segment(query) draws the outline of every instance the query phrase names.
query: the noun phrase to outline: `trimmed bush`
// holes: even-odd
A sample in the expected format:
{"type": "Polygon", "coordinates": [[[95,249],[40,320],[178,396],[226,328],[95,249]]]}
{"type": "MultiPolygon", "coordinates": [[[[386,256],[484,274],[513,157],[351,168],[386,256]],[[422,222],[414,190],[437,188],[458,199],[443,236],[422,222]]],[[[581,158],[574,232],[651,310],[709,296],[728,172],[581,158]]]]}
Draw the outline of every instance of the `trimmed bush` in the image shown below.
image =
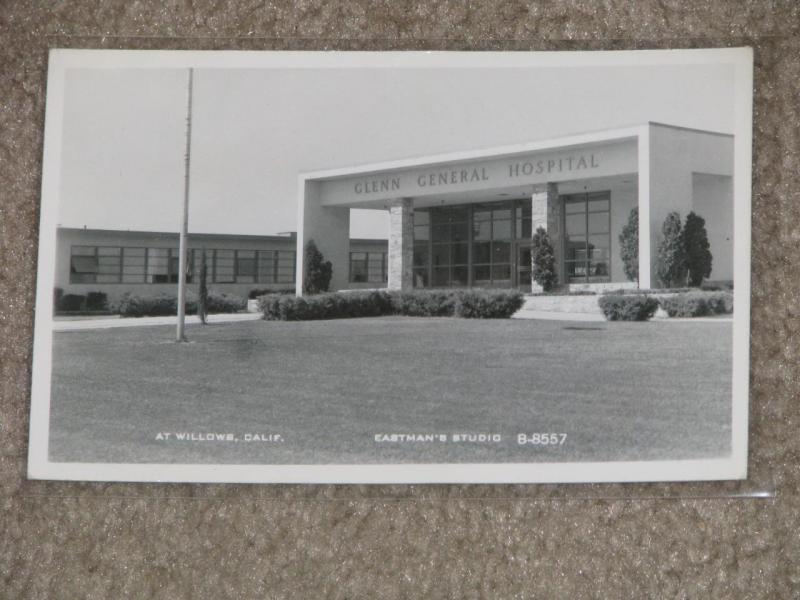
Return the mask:
{"type": "Polygon", "coordinates": [[[714,292],[692,291],[663,297],[658,300],[660,304],[670,317],[688,318],[720,314],[731,314],[733,310],[733,292],[722,291],[714,292]]]}
{"type": "Polygon", "coordinates": [[[63,312],[76,312],[85,310],[86,300],[86,296],[77,294],[66,294],[61,297],[59,305],[57,309],[63,312]]]}
{"type": "Polygon", "coordinates": [[[305,294],[315,294],[328,292],[332,273],[332,262],[326,261],[313,240],[309,240],[304,248],[303,279],[303,289],[305,294]]]}
{"type": "Polygon", "coordinates": [[[711,253],[704,219],[692,211],[687,216],[683,231],[683,241],[689,285],[697,287],[701,285],[704,279],[710,276],[712,269],[713,258],[711,253]]]}
{"type": "Polygon", "coordinates": [[[606,319],[610,321],[647,321],[653,316],[659,305],[659,301],[652,297],[642,294],[634,295],[630,294],[626,295],[620,294],[605,294],[598,297],[598,303],[606,319]]]}
{"type": "MultiPolygon", "coordinates": [[[[207,295],[207,311],[212,314],[217,313],[234,313],[246,310],[247,306],[247,300],[239,296],[224,294],[212,294],[207,295]]],[[[196,311],[196,300],[192,300],[195,304],[195,313],[196,311]]]]}
{"type": "Polygon", "coordinates": [[[514,290],[419,290],[408,292],[390,292],[383,290],[328,293],[302,297],[274,294],[259,297],[259,307],[266,320],[290,321],[370,317],[396,315],[425,317],[508,318],[523,305],[523,294],[514,290]]]}
{"type": "MultiPolygon", "coordinates": [[[[177,297],[164,294],[155,296],[143,297],[127,294],[120,300],[118,308],[119,314],[124,317],[170,316],[177,315],[177,297]]],[[[241,297],[223,294],[209,294],[207,300],[207,309],[209,313],[235,313],[246,309],[246,300],[241,297]]],[[[197,314],[197,295],[191,291],[187,293],[186,314],[197,314]]]]}
{"type": "Polygon", "coordinates": [[[454,316],[465,318],[508,319],[523,306],[524,300],[523,295],[517,291],[496,291],[471,290],[463,292],[456,297],[454,309],[454,316]]]}
{"type": "Polygon", "coordinates": [[[532,260],[532,279],[538,284],[542,286],[542,290],[546,292],[550,291],[555,287],[558,282],[554,249],[547,232],[544,228],[540,227],[534,233],[531,244],[532,260]]]}
{"type": "Polygon", "coordinates": [[[393,310],[394,314],[418,317],[446,317],[453,316],[455,308],[456,296],[462,292],[451,290],[416,290],[408,292],[394,292],[390,293],[393,310]]]}
{"type": "Polygon", "coordinates": [[[686,265],[686,259],[681,220],[679,213],[671,212],[667,216],[662,226],[662,236],[657,249],[657,275],[662,284],[666,287],[680,287],[685,285],[687,272],[686,265]]]}
{"type": "Polygon", "coordinates": [[[100,311],[107,310],[108,306],[107,298],[107,294],[103,292],[89,292],[86,297],[86,311],[100,311]]]}
{"type": "Polygon", "coordinates": [[[272,294],[295,294],[295,288],[273,289],[265,289],[253,289],[248,292],[248,299],[255,299],[265,295],[272,294]]]}
{"type": "Polygon", "coordinates": [[[618,238],[620,246],[620,254],[623,264],[623,269],[627,278],[631,281],[638,281],[639,271],[638,259],[639,229],[638,206],[631,210],[627,224],[624,226],[618,238]]]}

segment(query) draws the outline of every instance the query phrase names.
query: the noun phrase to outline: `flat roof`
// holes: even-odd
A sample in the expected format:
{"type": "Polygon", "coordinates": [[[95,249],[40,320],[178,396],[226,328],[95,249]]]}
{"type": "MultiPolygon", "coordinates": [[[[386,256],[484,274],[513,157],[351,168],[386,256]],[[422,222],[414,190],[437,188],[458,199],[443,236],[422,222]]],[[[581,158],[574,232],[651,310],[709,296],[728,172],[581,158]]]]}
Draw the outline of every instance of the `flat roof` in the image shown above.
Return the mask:
{"type": "MultiPolygon", "coordinates": [[[[66,227],[58,226],[58,231],[83,232],[88,232],[115,235],[135,235],[146,236],[179,237],[179,232],[171,231],[167,232],[159,231],[133,230],[123,229],[106,229],[66,227]]],[[[296,232],[290,232],[289,234],[267,235],[237,234],[213,233],[189,232],[189,237],[214,239],[225,238],[231,238],[253,240],[264,240],[287,241],[296,240],[296,232]]]]}
{"type": "Polygon", "coordinates": [[[470,150],[393,160],[318,171],[302,172],[298,175],[301,181],[311,179],[334,179],[367,173],[392,171],[424,166],[444,165],[449,163],[528,154],[533,152],[584,145],[592,145],[638,138],[646,128],[654,126],[716,136],[735,137],[731,134],[714,131],[698,129],[651,121],[618,128],[599,130],[523,143],[475,150],[470,150]]]}
{"type": "MultiPolygon", "coordinates": [[[[189,238],[222,239],[238,239],[256,241],[297,241],[296,232],[287,232],[286,234],[268,235],[236,234],[198,233],[189,232],[189,238]]],[[[135,236],[170,237],[178,237],[180,233],[174,232],[165,232],[136,230],[81,228],[59,226],[57,231],[95,233],[113,235],[121,234],[135,236]]],[[[350,238],[350,242],[361,243],[388,243],[387,238],[350,238]]]]}

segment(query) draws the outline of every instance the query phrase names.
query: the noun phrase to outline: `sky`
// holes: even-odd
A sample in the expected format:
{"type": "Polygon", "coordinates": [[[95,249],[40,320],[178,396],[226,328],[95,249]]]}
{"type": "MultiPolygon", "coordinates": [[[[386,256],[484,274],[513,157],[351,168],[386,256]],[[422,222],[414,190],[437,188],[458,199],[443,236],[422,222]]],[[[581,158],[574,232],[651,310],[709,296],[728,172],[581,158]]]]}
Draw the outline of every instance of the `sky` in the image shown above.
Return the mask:
{"type": "MultiPolygon", "coordinates": [[[[268,235],[297,229],[297,173],[434,154],[500,146],[654,121],[733,134],[733,66],[699,64],[632,67],[466,68],[411,69],[341,68],[313,69],[195,69],[193,93],[189,232],[268,235]]],[[[59,216],[60,226],[173,232],[179,229],[184,189],[184,161],[188,75],[185,69],[97,68],[67,69],[65,77],[59,216]]],[[[386,238],[389,219],[384,211],[352,211],[351,237],[386,238]]]]}

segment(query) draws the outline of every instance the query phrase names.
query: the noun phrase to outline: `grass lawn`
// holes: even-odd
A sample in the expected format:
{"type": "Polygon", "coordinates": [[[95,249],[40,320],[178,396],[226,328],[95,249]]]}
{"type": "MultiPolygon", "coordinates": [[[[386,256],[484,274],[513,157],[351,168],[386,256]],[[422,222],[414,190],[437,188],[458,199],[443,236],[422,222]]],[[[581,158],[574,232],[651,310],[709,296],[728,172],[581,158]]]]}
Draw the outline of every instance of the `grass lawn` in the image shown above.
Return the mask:
{"type": "Polygon", "coordinates": [[[54,333],[53,384],[49,454],[53,461],[271,464],[294,463],[444,462],[634,460],[721,457],[730,453],[732,323],[726,322],[575,323],[558,321],[385,317],[311,322],[245,322],[188,327],[191,344],[173,344],[174,328],[158,326],[54,333]],[[427,434],[486,433],[502,435],[500,443],[376,443],[375,434],[427,434]],[[518,433],[567,433],[562,446],[518,445],[518,433]],[[178,441],[175,433],[231,433],[237,441],[178,441]],[[282,442],[244,441],[245,434],[280,434],[282,442]],[[156,439],[159,432],[172,434],[168,440],[156,439]]]}

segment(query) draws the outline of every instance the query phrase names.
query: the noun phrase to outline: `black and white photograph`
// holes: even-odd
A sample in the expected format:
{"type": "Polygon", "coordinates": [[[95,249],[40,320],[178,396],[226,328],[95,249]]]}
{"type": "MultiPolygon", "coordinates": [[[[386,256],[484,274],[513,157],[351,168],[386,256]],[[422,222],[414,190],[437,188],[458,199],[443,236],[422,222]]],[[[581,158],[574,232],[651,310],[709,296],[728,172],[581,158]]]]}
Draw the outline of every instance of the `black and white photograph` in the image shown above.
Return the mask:
{"type": "Polygon", "coordinates": [[[750,48],[680,50],[537,52],[297,52],[52,50],[49,58],[34,343],[29,469],[31,478],[106,481],[377,483],[535,483],[730,480],[747,478],[753,57],[750,48]]]}

